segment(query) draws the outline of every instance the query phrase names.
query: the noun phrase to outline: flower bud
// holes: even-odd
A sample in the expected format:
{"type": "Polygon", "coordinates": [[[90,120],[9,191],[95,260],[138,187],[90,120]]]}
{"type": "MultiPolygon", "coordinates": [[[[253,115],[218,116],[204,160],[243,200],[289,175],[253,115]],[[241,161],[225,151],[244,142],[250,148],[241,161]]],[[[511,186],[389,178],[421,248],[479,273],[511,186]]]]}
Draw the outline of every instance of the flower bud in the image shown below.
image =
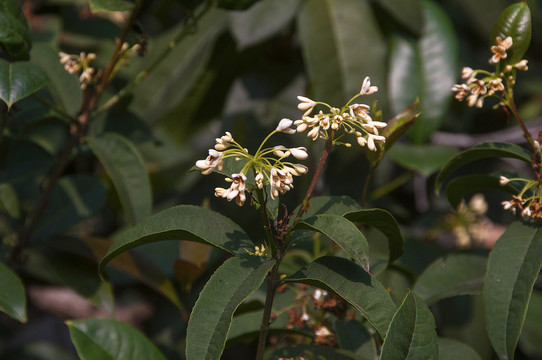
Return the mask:
{"type": "Polygon", "coordinates": [[[308,157],[307,150],[305,147],[299,147],[295,148],[291,148],[290,151],[293,156],[297,159],[302,160],[306,159],[308,157]]]}
{"type": "Polygon", "coordinates": [[[503,186],[509,183],[510,179],[507,178],[503,176],[500,176],[499,178],[499,182],[501,186],[503,186]]]}
{"type": "Polygon", "coordinates": [[[293,123],[293,121],[289,119],[285,118],[283,118],[279,123],[279,124],[276,129],[276,131],[288,133],[286,134],[292,134],[296,132],[295,130],[290,128],[290,127],[293,123]]]}

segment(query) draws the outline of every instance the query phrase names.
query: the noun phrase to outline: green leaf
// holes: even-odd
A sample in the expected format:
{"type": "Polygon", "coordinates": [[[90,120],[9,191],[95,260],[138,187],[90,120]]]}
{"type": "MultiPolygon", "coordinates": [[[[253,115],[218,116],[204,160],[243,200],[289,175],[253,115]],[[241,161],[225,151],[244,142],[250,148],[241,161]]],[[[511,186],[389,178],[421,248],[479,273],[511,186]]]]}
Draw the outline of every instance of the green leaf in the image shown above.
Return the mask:
{"type": "Polygon", "coordinates": [[[326,360],[369,360],[369,358],[362,358],[357,354],[347,350],[334,348],[327,346],[306,345],[300,344],[289,345],[276,350],[269,355],[265,357],[268,360],[291,359],[297,359],[300,357],[304,357],[305,359],[326,360]]]}
{"type": "Polygon", "coordinates": [[[319,287],[333,292],[340,296],[348,302],[366,318],[384,338],[396,308],[395,304],[386,290],[375,278],[371,276],[360,266],[355,263],[344,258],[326,256],[319,258],[299,271],[291,277],[286,279],[287,282],[303,283],[319,287]]]}
{"type": "Polygon", "coordinates": [[[339,1],[325,0],[312,0],[304,3],[299,14],[297,24],[305,62],[315,100],[326,102],[332,106],[341,107],[347,100],[360,91],[364,77],[370,75],[372,83],[383,89],[385,84],[386,45],[368,0],[343,0],[339,1]]]}
{"type": "Polygon", "coordinates": [[[232,321],[233,315],[238,306],[251,294],[258,289],[275,263],[272,259],[263,260],[262,257],[242,255],[231,258],[218,268],[204,287],[194,307],[188,324],[186,342],[186,354],[187,360],[214,359],[219,359],[222,353],[232,321]]]}
{"type": "Polygon", "coordinates": [[[368,257],[369,253],[369,247],[366,239],[362,232],[351,222],[339,215],[323,214],[307,218],[301,221],[296,225],[295,229],[306,229],[318,232],[328,237],[343,249],[347,253],[359,264],[365,269],[369,269],[368,257]]]}
{"type": "Polygon", "coordinates": [[[383,7],[389,15],[393,17],[396,21],[411,33],[416,36],[419,36],[422,30],[423,24],[423,17],[421,1],[419,0],[406,0],[398,2],[394,0],[378,0],[376,3],[383,7]]]}
{"type": "Polygon", "coordinates": [[[106,264],[119,254],[135,247],[149,243],[167,240],[184,240],[205,243],[221,249],[233,254],[246,254],[246,250],[253,251],[254,247],[247,234],[236,224],[228,218],[211,210],[189,205],[179,205],[153,215],[147,218],[115,239],[114,243],[100,262],[99,271],[102,275],[106,264]]]}
{"type": "Polygon", "coordinates": [[[26,19],[24,14],[22,10],[20,2],[17,0],[4,0],[0,1],[0,13],[8,14],[14,17],[19,21],[27,28],[26,19]]]}
{"type": "Polygon", "coordinates": [[[542,229],[517,222],[513,222],[497,241],[489,256],[487,274],[485,279],[484,294],[486,320],[488,332],[492,345],[501,359],[513,359],[516,345],[521,332],[534,282],[539,274],[542,266],[542,229]]]}
{"type": "Polygon", "coordinates": [[[9,109],[13,104],[37,91],[47,84],[48,80],[46,74],[37,66],[28,62],[18,62],[10,63],[0,58],[0,99],[4,101],[8,106],[9,109]]]}
{"type": "Polygon", "coordinates": [[[26,305],[26,298],[23,284],[19,277],[11,270],[2,263],[0,261],[0,310],[14,319],[23,322],[27,322],[26,305]]]}
{"type": "Polygon", "coordinates": [[[53,190],[51,197],[44,213],[37,225],[32,235],[32,240],[45,239],[61,233],[73,226],[95,214],[105,204],[106,196],[105,186],[97,179],[93,177],[85,175],[75,175],[60,179],[53,190]]]}
{"type": "Polygon", "coordinates": [[[523,352],[533,357],[538,356],[538,357],[542,356],[542,350],[540,346],[540,339],[542,339],[542,294],[538,291],[534,291],[531,296],[527,313],[521,336],[519,341],[519,345],[523,352]]]}
{"type": "Polygon", "coordinates": [[[437,337],[433,315],[422,299],[412,292],[409,292],[400,307],[397,311],[391,323],[382,348],[381,360],[426,359],[438,359],[438,354],[437,337]]]}
{"type": "Polygon", "coordinates": [[[21,214],[18,197],[16,192],[12,185],[8,183],[0,184],[0,211],[4,212],[13,218],[19,218],[21,214]]]}
{"type": "Polygon", "coordinates": [[[455,360],[459,359],[464,360],[480,360],[482,359],[478,353],[469,346],[463,343],[450,339],[439,337],[438,340],[439,355],[438,360],[455,360]]]}
{"type": "Polygon", "coordinates": [[[499,175],[494,174],[488,175],[482,174],[480,175],[473,175],[463,176],[455,178],[449,182],[446,188],[446,193],[448,200],[452,206],[452,207],[457,208],[466,194],[477,191],[491,189],[501,191],[503,191],[512,195],[516,195],[520,190],[513,185],[513,183],[509,183],[503,186],[499,182],[499,175]]]}
{"type": "Polygon", "coordinates": [[[461,167],[476,160],[499,157],[504,157],[522,160],[530,164],[531,162],[531,155],[527,150],[517,145],[507,143],[493,142],[486,142],[464,151],[458,154],[444,165],[437,177],[435,181],[435,191],[438,194],[445,180],[455,171],[461,167]]]}
{"type": "Polygon", "coordinates": [[[507,57],[499,62],[499,67],[508,64],[514,64],[522,59],[530,44],[531,36],[531,15],[530,10],[526,2],[522,1],[507,7],[499,16],[491,32],[490,39],[490,45],[496,45],[496,37],[499,36],[503,39],[509,36],[513,38],[513,44],[507,51],[507,57]]]}
{"type": "Polygon", "coordinates": [[[42,147],[30,141],[24,140],[16,140],[11,145],[7,157],[0,173],[0,183],[6,183],[8,182],[13,184],[30,178],[37,175],[47,172],[55,162],[55,158],[42,147]]]}
{"type": "Polygon", "coordinates": [[[245,10],[249,8],[258,2],[260,0],[218,0],[217,6],[220,8],[228,10],[245,10]]]}
{"type": "MultiPolygon", "coordinates": [[[[325,214],[342,215],[348,212],[360,209],[360,205],[356,201],[350,197],[346,196],[318,196],[320,197],[311,198],[310,201],[308,210],[304,213],[303,218],[308,218],[316,215],[325,214]]],[[[296,214],[299,208],[295,208],[294,214],[296,214]]]]}
{"type": "Polygon", "coordinates": [[[454,147],[439,145],[410,145],[401,143],[395,145],[388,153],[390,157],[400,165],[407,169],[418,171],[424,175],[429,176],[438,170],[456,154],[459,151],[454,147]]]}
{"type": "Polygon", "coordinates": [[[135,5],[133,2],[125,0],[89,0],[90,8],[93,13],[99,11],[124,11],[131,10],[135,5]]]}
{"type": "Polygon", "coordinates": [[[376,208],[374,209],[366,209],[349,212],[344,214],[343,216],[350,221],[374,227],[381,231],[388,239],[389,254],[389,259],[388,263],[390,264],[401,256],[404,252],[403,245],[403,239],[399,228],[392,214],[385,210],[376,208]]]}
{"type": "Polygon", "coordinates": [[[446,298],[461,295],[465,295],[480,294],[482,290],[486,271],[487,257],[471,254],[460,254],[449,254],[436,260],[427,267],[417,280],[414,286],[413,291],[417,294],[429,305],[446,298]]]}
{"type": "Polygon", "coordinates": [[[355,352],[355,353],[368,359],[377,359],[377,353],[374,339],[372,334],[367,329],[362,322],[355,320],[346,321],[336,320],[334,324],[334,328],[340,348],[355,352]]]}
{"type": "Polygon", "coordinates": [[[424,24],[421,38],[415,43],[397,39],[394,46],[390,57],[392,60],[390,72],[390,87],[391,101],[392,105],[396,99],[402,99],[397,105],[396,111],[409,105],[419,93],[421,105],[421,115],[407,133],[408,139],[417,144],[421,144],[427,141],[432,133],[441,125],[447,114],[452,97],[450,88],[455,84],[458,53],[458,44],[453,25],[447,15],[437,3],[433,1],[423,0],[422,4],[424,16],[424,24]],[[419,80],[414,80],[410,75],[403,75],[411,72],[417,75],[419,80]]]}
{"type": "Polygon", "coordinates": [[[129,140],[121,135],[114,133],[105,133],[99,136],[87,137],[86,139],[89,145],[104,167],[107,173],[111,179],[119,196],[120,200],[129,222],[133,225],[139,222],[151,214],[152,206],[152,197],[150,181],[144,162],[136,146],[129,140]]]}
{"type": "Polygon", "coordinates": [[[166,359],[155,346],[142,334],[128,325],[114,320],[104,319],[84,319],[82,320],[72,320],[66,322],[70,333],[71,339],[74,344],[78,354],[82,360],[126,360],[141,359],[164,360],[166,359]]]}
{"type": "MultiPolygon", "coordinates": [[[[226,347],[230,346],[231,344],[250,339],[257,339],[260,331],[263,313],[263,308],[259,311],[253,311],[234,316],[232,323],[231,328],[228,334],[228,341],[226,347]]],[[[275,318],[273,320],[270,325],[269,334],[288,333],[292,333],[305,335],[309,337],[314,337],[314,331],[303,331],[303,329],[289,329],[288,323],[289,317],[286,312],[283,312],[275,318]]]]}
{"type": "MultiPolygon", "coordinates": [[[[31,45],[31,38],[29,30],[26,24],[26,20],[22,21],[16,15],[8,13],[9,12],[0,11],[0,44],[6,51],[9,56],[14,60],[27,60],[31,45]]],[[[0,5],[3,9],[4,6],[0,5]]]]}

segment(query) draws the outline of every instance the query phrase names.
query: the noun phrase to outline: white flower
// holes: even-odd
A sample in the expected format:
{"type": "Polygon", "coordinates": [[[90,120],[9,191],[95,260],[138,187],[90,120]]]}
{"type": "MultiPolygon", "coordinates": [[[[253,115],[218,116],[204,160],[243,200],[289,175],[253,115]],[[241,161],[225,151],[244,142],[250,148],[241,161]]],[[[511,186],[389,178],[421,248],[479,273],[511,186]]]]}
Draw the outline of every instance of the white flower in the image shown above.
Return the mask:
{"type": "Polygon", "coordinates": [[[493,55],[490,60],[490,63],[495,64],[497,64],[501,59],[505,59],[507,56],[506,50],[507,50],[512,46],[513,42],[512,38],[510,36],[503,40],[499,35],[496,39],[497,45],[493,46],[491,46],[491,51],[493,55]]]}
{"type": "Polygon", "coordinates": [[[245,191],[246,189],[246,176],[243,174],[232,174],[231,179],[226,179],[232,183],[229,189],[217,188],[215,190],[215,196],[219,196],[225,198],[229,201],[236,199],[236,203],[240,206],[243,205],[246,199],[245,191]]]}
{"type": "Polygon", "coordinates": [[[514,65],[514,67],[518,69],[523,71],[527,71],[528,69],[528,62],[525,58],[514,65]]]}
{"type": "Polygon", "coordinates": [[[522,216],[526,217],[530,217],[532,214],[531,209],[530,211],[530,207],[526,207],[521,213],[522,216]]]}
{"type": "Polygon", "coordinates": [[[293,180],[292,176],[289,172],[278,169],[273,167],[270,172],[270,186],[271,184],[270,192],[271,198],[274,200],[279,194],[283,194],[287,191],[293,188],[293,183],[292,185],[293,180]]]}
{"type": "Polygon", "coordinates": [[[256,184],[259,189],[262,189],[264,184],[264,177],[263,173],[259,172],[258,171],[255,177],[255,180],[256,184]]]}
{"type": "Polygon", "coordinates": [[[307,116],[314,108],[316,104],[317,103],[307,97],[301,96],[297,96],[297,100],[301,101],[297,106],[299,110],[305,111],[304,115],[302,116],[307,116]]]}
{"type": "Polygon", "coordinates": [[[293,148],[289,149],[291,153],[296,159],[303,160],[307,158],[308,157],[307,150],[305,147],[296,147],[298,148],[293,148]]]}
{"type": "Polygon", "coordinates": [[[225,135],[220,138],[216,138],[215,141],[216,141],[215,148],[217,150],[222,151],[226,149],[230,146],[229,141],[230,143],[233,139],[230,132],[226,132],[226,135],[225,135]]]}
{"type": "Polygon", "coordinates": [[[512,201],[504,201],[500,204],[503,206],[504,210],[514,209],[515,207],[515,203],[512,201]]]}
{"type": "Polygon", "coordinates": [[[462,72],[462,79],[466,80],[467,82],[473,78],[475,74],[474,70],[472,68],[468,67],[463,67],[462,72]]]}
{"type": "Polygon", "coordinates": [[[363,82],[360,92],[361,95],[369,95],[374,93],[378,91],[378,87],[374,86],[371,86],[370,78],[368,77],[366,77],[363,82]]]}
{"type": "Polygon", "coordinates": [[[386,139],[384,136],[369,134],[368,133],[367,143],[367,147],[372,151],[377,151],[377,146],[376,148],[375,142],[378,143],[384,143],[386,139]]]}
{"type": "Polygon", "coordinates": [[[451,91],[456,92],[455,97],[457,100],[461,101],[465,99],[465,98],[468,94],[470,90],[468,86],[465,84],[456,84],[452,87],[451,91]]]}
{"type": "Polygon", "coordinates": [[[292,120],[285,118],[283,118],[279,123],[279,124],[276,129],[276,131],[283,132],[288,134],[292,134],[296,132],[297,131],[289,127],[291,127],[293,123],[293,121],[292,120]]]}
{"type": "Polygon", "coordinates": [[[209,156],[204,160],[199,160],[196,162],[196,166],[201,169],[201,173],[204,175],[207,175],[213,172],[216,167],[218,170],[222,170],[223,164],[222,157],[222,153],[213,149],[209,149],[209,156]]]}
{"type": "Polygon", "coordinates": [[[299,132],[304,132],[308,127],[308,125],[301,120],[299,120],[295,122],[301,121],[302,122],[298,124],[296,129],[298,133],[299,132]]]}
{"type": "Polygon", "coordinates": [[[318,138],[319,134],[319,125],[318,127],[314,127],[308,132],[307,137],[311,138],[314,141],[318,138]]]}
{"type": "Polygon", "coordinates": [[[359,145],[363,147],[364,146],[367,144],[367,140],[364,138],[366,137],[364,137],[360,135],[361,136],[357,136],[357,141],[359,145]]]}
{"type": "Polygon", "coordinates": [[[362,104],[353,104],[349,106],[350,110],[350,114],[352,118],[360,117],[361,118],[368,121],[372,121],[372,119],[370,116],[370,108],[368,105],[362,104]]]}
{"type": "Polygon", "coordinates": [[[507,178],[503,176],[501,176],[500,175],[499,180],[500,185],[504,186],[505,185],[509,183],[510,179],[507,178]]]}
{"type": "Polygon", "coordinates": [[[282,145],[278,145],[273,148],[274,149],[273,153],[277,156],[281,158],[284,158],[289,156],[290,155],[290,151],[286,150],[284,146],[282,145]],[[285,150],[287,151],[284,151],[285,150]]]}

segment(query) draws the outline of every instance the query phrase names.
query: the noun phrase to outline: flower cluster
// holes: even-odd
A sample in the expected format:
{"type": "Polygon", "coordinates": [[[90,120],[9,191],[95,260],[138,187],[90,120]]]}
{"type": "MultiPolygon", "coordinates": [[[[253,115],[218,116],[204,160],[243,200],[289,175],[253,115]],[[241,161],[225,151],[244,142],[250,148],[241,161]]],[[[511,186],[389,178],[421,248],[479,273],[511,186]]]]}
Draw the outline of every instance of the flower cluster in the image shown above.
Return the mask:
{"type": "MultiPolygon", "coordinates": [[[[384,128],[387,124],[383,122],[373,120],[371,116],[371,109],[368,105],[356,103],[352,103],[357,97],[372,94],[378,91],[377,87],[371,85],[370,78],[366,77],[363,82],[360,92],[353,97],[347,104],[340,109],[321,102],[317,102],[303,96],[298,96],[299,102],[298,109],[305,111],[301,119],[294,122],[297,132],[304,132],[308,129],[307,136],[314,141],[319,138],[327,139],[329,136],[328,131],[334,131],[334,140],[338,140],[346,134],[351,134],[355,135],[357,142],[360,146],[366,146],[373,151],[377,151],[376,143],[384,143],[386,138],[379,134],[379,129],[384,128]],[[319,111],[318,113],[311,115],[317,105],[323,105],[328,108],[328,112],[319,111]]],[[[344,143],[345,146],[351,146],[351,143],[344,143]]],[[[336,141],[335,144],[342,144],[336,141]]]]}
{"type": "Polygon", "coordinates": [[[216,187],[214,196],[225,198],[229,201],[235,199],[238,205],[242,206],[246,200],[245,192],[256,188],[261,189],[269,186],[269,194],[273,200],[280,194],[284,194],[293,188],[293,176],[299,176],[308,172],[308,168],[302,164],[285,161],[290,156],[302,161],[308,157],[307,149],[303,147],[288,148],[280,145],[269,148],[262,147],[272,135],[278,132],[291,134],[296,132],[291,127],[294,121],[287,119],[282,119],[276,129],[266,137],[254,155],[250,153],[233,139],[231,133],[227,132],[222,137],[216,138],[215,149],[209,149],[209,154],[207,158],[196,162],[196,166],[203,175],[208,175],[216,169],[220,171],[223,169],[224,159],[233,158],[237,161],[244,160],[245,164],[240,172],[231,175],[225,180],[231,183],[229,188],[216,187]],[[251,168],[254,173],[254,184],[247,184],[247,174],[251,168]]]}
{"type": "MultiPolygon", "coordinates": [[[[515,215],[519,211],[520,215],[525,218],[532,219],[542,219],[542,202],[541,198],[540,185],[538,180],[530,180],[522,178],[508,178],[504,176],[500,176],[500,183],[502,186],[506,185],[512,181],[525,183],[524,187],[518,194],[513,196],[511,200],[501,202],[504,209],[512,211],[515,215]]],[[[535,140],[535,144],[540,148],[539,142],[535,140]]]]}
{"type": "Polygon", "coordinates": [[[64,65],[64,69],[71,74],[80,74],[79,79],[81,89],[85,90],[87,86],[93,82],[95,75],[95,69],[91,66],[91,62],[93,62],[96,58],[96,54],[92,53],[88,53],[82,52],[78,55],[71,55],[64,52],[60,52],[59,55],[60,59],[60,63],[64,65]]]}
{"type": "MultiPolygon", "coordinates": [[[[527,60],[524,59],[513,65],[507,65],[502,72],[489,72],[481,69],[475,70],[469,67],[463,67],[461,77],[465,82],[460,84],[456,84],[452,87],[452,91],[455,92],[455,98],[460,101],[467,99],[468,106],[482,108],[485,97],[492,96],[501,99],[503,90],[505,92],[505,84],[512,87],[514,80],[514,75],[511,73],[516,69],[524,71],[528,69],[527,60]],[[477,78],[478,74],[482,77],[477,78]]],[[[491,47],[492,56],[488,62],[497,65],[503,59],[507,58],[507,51],[513,44],[513,40],[510,36],[503,40],[500,36],[495,39],[497,44],[491,47]]]]}

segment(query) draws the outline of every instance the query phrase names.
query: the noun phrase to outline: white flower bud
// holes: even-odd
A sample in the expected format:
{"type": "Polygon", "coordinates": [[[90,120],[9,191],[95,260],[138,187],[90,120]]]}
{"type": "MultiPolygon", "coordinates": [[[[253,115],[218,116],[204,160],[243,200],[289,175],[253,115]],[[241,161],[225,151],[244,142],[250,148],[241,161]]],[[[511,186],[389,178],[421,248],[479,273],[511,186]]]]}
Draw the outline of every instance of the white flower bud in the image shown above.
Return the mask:
{"type": "Polygon", "coordinates": [[[510,179],[507,178],[503,176],[501,176],[500,175],[499,180],[500,185],[504,186],[505,185],[509,183],[510,179]]]}
{"type": "Polygon", "coordinates": [[[291,154],[290,153],[289,151],[284,151],[285,147],[282,145],[278,145],[273,148],[274,149],[273,153],[277,156],[281,158],[287,157],[291,154]]]}
{"type": "Polygon", "coordinates": [[[363,82],[360,92],[361,95],[369,95],[374,93],[378,91],[378,87],[374,86],[371,86],[370,78],[368,77],[366,77],[363,82]]]}
{"type": "Polygon", "coordinates": [[[305,147],[299,147],[295,148],[291,148],[290,151],[293,156],[297,159],[302,160],[306,159],[308,157],[307,150],[305,147]]]}
{"type": "Polygon", "coordinates": [[[292,126],[293,122],[292,120],[285,118],[283,118],[279,123],[278,127],[277,125],[276,131],[288,133],[286,134],[292,134],[296,132],[295,130],[290,128],[292,126]]]}

